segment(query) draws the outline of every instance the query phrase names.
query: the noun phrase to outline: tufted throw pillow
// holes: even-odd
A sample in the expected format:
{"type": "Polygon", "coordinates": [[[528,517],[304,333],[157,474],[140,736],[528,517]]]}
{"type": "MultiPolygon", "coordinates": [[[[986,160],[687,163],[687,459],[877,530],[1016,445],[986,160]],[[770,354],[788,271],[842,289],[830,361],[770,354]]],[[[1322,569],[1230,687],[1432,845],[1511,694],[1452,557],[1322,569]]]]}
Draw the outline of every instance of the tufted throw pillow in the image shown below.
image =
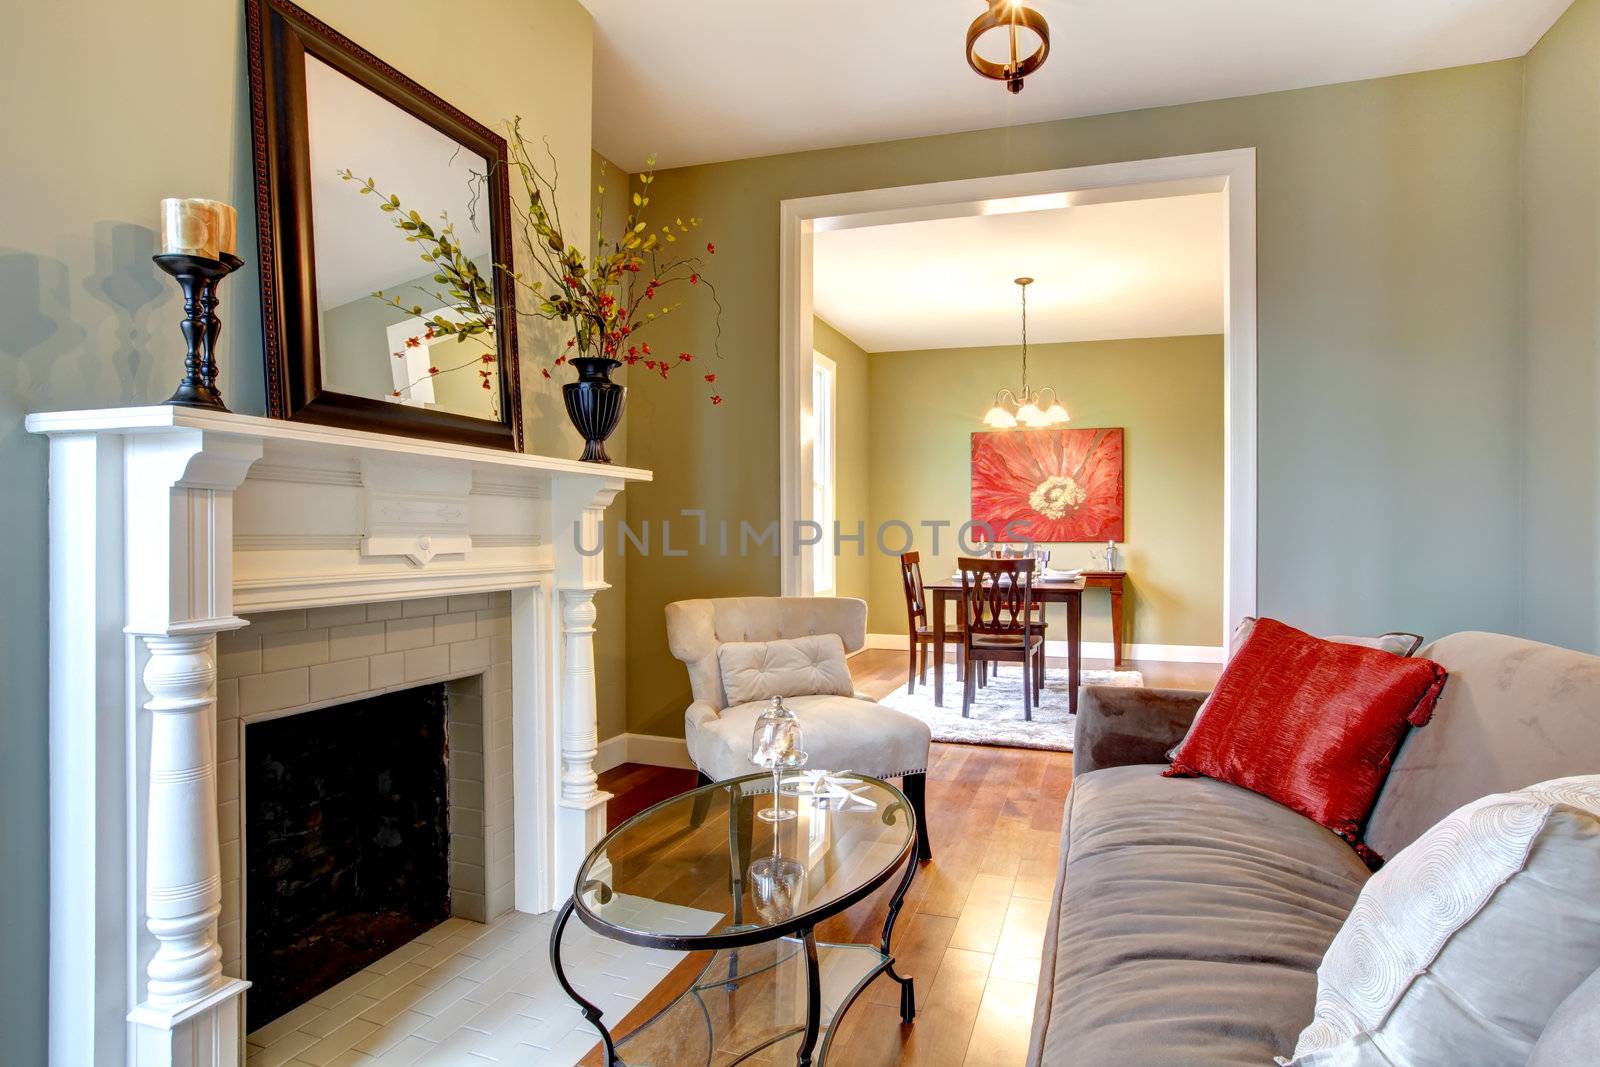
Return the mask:
{"type": "Polygon", "coordinates": [[[718,651],[718,661],[729,706],[768,700],[774,696],[838,695],[851,696],[854,691],[842,640],[837,634],[829,633],[765,642],[734,642],[721,645],[718,651]]]}
{"type": "Polygon", "coordinates": [[[1294,1067],[1419,1067],[1436,1064],[1471,1064],[1475,1067],[1524,1067],[1559,1006],[1600,966],[1600,775],[1557,779],[1514,792],[1487,796],[1455,811],[1398,854],[1368,881],[1319,968],[1315,1016],[1300,1036],[1293,1058],[1277,1062],[1294,1067]]]}

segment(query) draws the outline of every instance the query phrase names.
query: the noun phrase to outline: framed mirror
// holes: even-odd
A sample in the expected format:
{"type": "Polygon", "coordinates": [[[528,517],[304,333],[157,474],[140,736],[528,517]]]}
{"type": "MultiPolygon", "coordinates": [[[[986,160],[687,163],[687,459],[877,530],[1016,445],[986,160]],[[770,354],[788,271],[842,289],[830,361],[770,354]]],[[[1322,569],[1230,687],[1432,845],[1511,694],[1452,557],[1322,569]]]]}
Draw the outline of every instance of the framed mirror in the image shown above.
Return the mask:
{"type": "Polygon", "coordinates": [[[269,416],[520,450],[522,434],[512,277],[494,266],[513,262],[505,140],[287,0],[246,0],[268,409],[269,416]],[[418,217],[437,229],[452,226],[458,267],[481,275],[480,303],[493,302],[492,329],[465,337],[440,326],[462,321],[459,290],[398,224],[418,217]]]}

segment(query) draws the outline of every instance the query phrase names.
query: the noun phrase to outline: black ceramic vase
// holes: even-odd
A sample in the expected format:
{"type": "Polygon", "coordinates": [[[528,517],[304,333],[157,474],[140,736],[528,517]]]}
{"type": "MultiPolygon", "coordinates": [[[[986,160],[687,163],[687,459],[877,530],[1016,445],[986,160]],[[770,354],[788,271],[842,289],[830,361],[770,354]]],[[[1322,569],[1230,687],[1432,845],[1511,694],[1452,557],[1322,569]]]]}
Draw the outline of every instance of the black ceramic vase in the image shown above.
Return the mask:
{"type": "Polygon", "coordinates": [[[578,370],[579,380],[563,385],[563,392],[567,411],[572,422],[587,444],[580,460],[599,463],[611,463],[605,448],[605,442],[617,427],[622,416],[627,388],[610,380],[610,374],[622,364],[614,359],[603,357],[574,357],[569,362],[578,370]]]}

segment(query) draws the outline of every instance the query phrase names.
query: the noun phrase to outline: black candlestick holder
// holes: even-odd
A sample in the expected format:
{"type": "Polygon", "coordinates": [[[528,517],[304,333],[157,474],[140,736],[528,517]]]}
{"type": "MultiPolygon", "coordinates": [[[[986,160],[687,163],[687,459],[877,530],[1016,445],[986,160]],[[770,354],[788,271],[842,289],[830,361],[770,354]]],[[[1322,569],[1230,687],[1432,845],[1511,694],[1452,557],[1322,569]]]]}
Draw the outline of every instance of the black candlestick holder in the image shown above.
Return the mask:
{"type": "Polygon", "coordinates": [[[183,292],[186,318],[181,325],[187,348],[184,377],[167,404],[200,407],[223,411],[228,410],[216,385],[219,370],[216,360],[216,345],[222,324],[215,311],[219,304],[217,290],[221,280],[243,266],[243,260],[229,253],[222,253],[218,260],[179,252],[154,255],[154,261],[178,281],[183,292]]]}

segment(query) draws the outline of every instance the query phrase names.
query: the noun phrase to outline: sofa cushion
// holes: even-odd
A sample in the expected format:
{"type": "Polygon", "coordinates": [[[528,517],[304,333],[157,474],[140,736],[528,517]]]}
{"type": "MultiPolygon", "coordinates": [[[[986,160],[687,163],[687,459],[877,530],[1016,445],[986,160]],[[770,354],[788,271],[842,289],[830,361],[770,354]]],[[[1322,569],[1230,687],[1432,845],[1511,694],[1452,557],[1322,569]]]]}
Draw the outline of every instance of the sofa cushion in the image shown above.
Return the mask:
{"type": "Polygon", "coordinates": [[[1551,1018],[1535,1047],[1526,1067],[1568,1067],[1586,1062],[1594,1057],[1596,1049],[1600,1049],[1600,969],[1598,969],[1564,1001],[1551,1018]]]}
{"type": "Polygon", "coordinates": [[[736,704],[807,695],[853,695],[854,689],[842,641],[837,634],[829,633],[760,642],[731,642],[720,645],[718,656],[724,690],[731,704],[736,704]]]}
{"type": "Polygon", "coordinates": [[[1523,1067],[1556,1010],[1600,963],[1600,775],[1553,780],[1521,791],[1484,797],[1454,812],[1405,849],[1367,883],[1319,969],[1315,1017],[1300,1036],[1293,1059],[1278,1062],[1299,1067],[1389,1067],[1406,1064],[1469,1063],[1483,1067],[1523,1067]]]}
{"type": "Polygon", "coordinates": [[[1420,654],[1441,664],[1451,675],[1428,728],[1412,731],[1399,752],[1367,827],[1365,841],[1381,855],[1392,856],[1461,805],[1491,793],[1512,791],[1554,778],[1594,773],[1600,740],[1600,657],[1503,635],[1464,631],[1431,643],[1420,654]]]}
{"type": "Polygon", "coordinates": [[[1176,1064],[1203,1061],[1208,1064],[1265,1064],[1291,1047],[1314,1009],[1317,965],[1369,875],[1363,863],[1334,833],[1255,793],[1210,779],[1163,778],[1159,764],[1094,770],[1074,782],[1068,797],[1062,864],[1047,930],[1030,1064],[1176,1064]]]}
{"type": "MultiPolygon", "coordinates": [[[[880,778],[925,772],[932,733],[925,722],[871,701],[836,695],[786,697],[785,705],[801,723],[802,741],[810,769],[849,770],[880,778]]],[[[728,707],[714,718],[708,718],[688,738],[690,755],[699,770],[717,781],[760,771],[748,758],[756,720],[769,705],[763,700],[728,707]]]]}

